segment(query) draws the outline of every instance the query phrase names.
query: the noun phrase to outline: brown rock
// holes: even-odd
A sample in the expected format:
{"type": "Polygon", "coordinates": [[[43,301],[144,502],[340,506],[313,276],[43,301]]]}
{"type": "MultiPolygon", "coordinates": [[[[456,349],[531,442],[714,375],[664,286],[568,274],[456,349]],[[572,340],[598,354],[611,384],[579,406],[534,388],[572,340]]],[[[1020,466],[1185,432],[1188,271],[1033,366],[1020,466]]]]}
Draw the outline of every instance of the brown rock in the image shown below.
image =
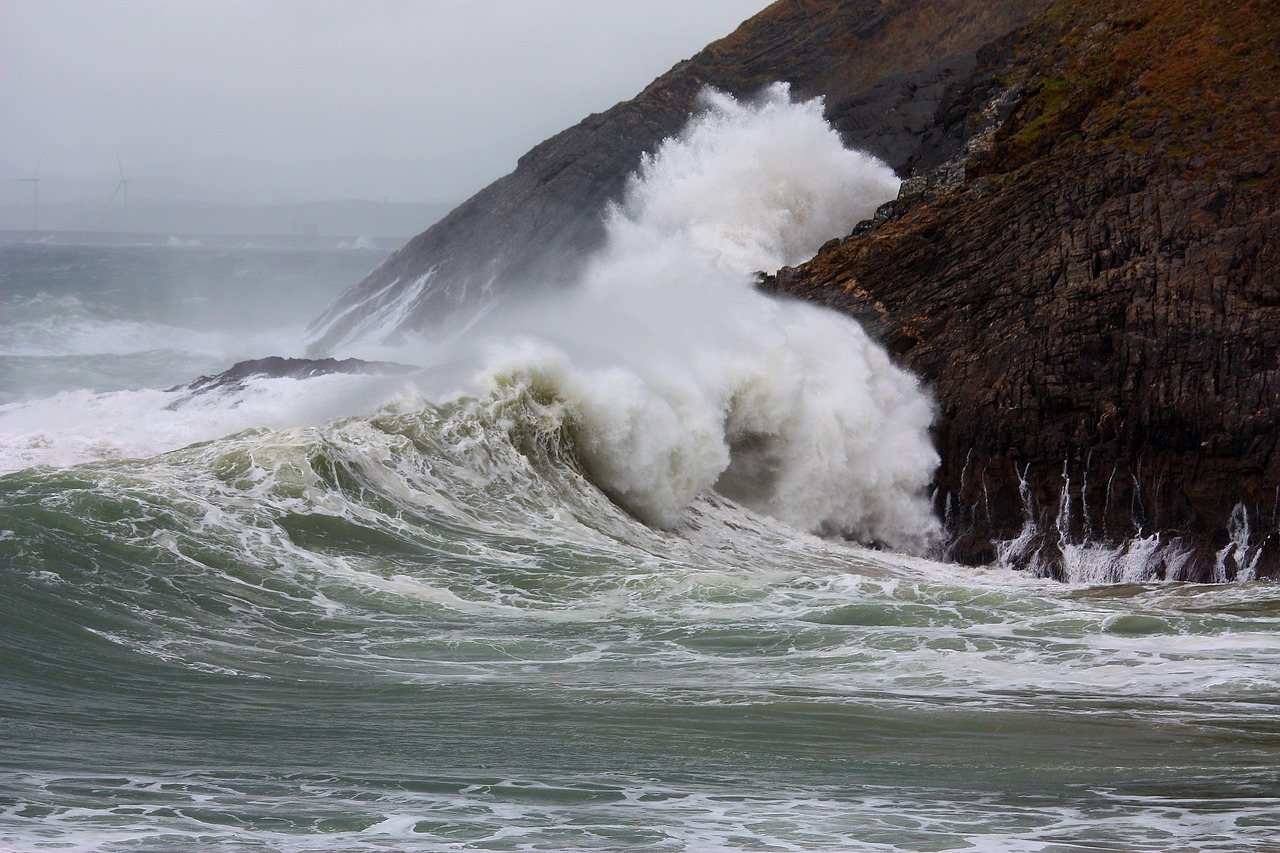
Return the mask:
{"type": "Polygon", "coordinates": [[[959,185],[918,180],[879,224],[856,233],[770,287],[848,311],[930,384],[941,406],[936,436],[943,463],[937,479],[939,508],[948,510],[955,558],[980,563],[1025,531],[1030,534],[1013,561],[1059,576],[1071,568],[1063,547],[1089,540],[1119,549],[1127,538],[1160,533],[1165,572],[1190,580],[1277,574],[1276,529],[1280,479],[1280,265],[1280,98],[1278,92],[1280,17],[1268,3],[1152,1],[1139,6],[1107,0],[1061,2],[1030,26],[982,52],[979,71],[935,133],[970,138],[999,93],[1014,92],[1011,111],[985,144],[971,150],[959,185]]]}

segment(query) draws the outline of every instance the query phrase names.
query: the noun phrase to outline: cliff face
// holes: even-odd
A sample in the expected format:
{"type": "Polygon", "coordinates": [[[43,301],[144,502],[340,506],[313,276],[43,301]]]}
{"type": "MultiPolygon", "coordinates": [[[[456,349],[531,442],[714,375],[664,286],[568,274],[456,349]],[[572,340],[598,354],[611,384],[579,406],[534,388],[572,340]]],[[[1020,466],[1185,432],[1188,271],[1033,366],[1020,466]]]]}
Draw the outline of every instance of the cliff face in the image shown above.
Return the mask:
{"type": "Polygon", "coordinates": [[[783,0],[653,83],[639,97],[588,119],[531,150],[516,168],[413,241],[333,305],[314,325],[321,353],[361,333],[397,334],[452,323],[498,293],[554,284],[571,276],[572,261],[599,243],[604,203],[619,195],[639,156],[682,125],[703,85],[747,95],[773,80],[788,80],[799,95],[824,95],[829,118],[847,143],[884,157],[907,181],[898,200],[799,269],[781,271],[762,286],[849,312],[930,386],[939,404],[937,504],[951,534],[947,556],[967,562],[1002,561],[1046,574],[1088,580],[1167,578],[1207,580],[1280,575],[1280,275],[1276,247],[1280,232],[1280,17],[1273,0],[1044,0],[783,0]]]}
{"type": "Polygon", "coordinates": [[[682,128],[702,87],[710,86],[738,95],[749,95],[770,83],[785,79],[799,96],[825,95],[829,114],[848,145],[868,150],[903,171],[945,92],[969,72],[975,48],[1031,19],[1049,0],[841,0],[781,0],[655,81],[634,99],[590,117],[530,150],[511,174],[490,185],[412,241],[340,298],[313,325],[312,355],[327,354],[354,337],[389,338],[461,321],[459,310],[474,311],[499,294],[561,283],[573,276],[572,262],[599,244],[603,232],[601,215],[608,200],[619,197],[641,154],[682,128]]]}
{"type": "Polygon", "coordinates": [[[941,104],[914,162],[955,158],[905,185],[898,202],[799,269],[783,271],[765,285],[850,312],[932,387],[940,406],[938,504],[953,535],[952,557],[976,563],[1003,558],[1048,574],[1118,580],[1141,559],[1167,577],[1206,580],[1280,574],[1277,509],[1280,492],[1280,133],[1280,15],[1269,1],[1064,0],[1026,28],[981,50],[973,77],[941,104]]]}

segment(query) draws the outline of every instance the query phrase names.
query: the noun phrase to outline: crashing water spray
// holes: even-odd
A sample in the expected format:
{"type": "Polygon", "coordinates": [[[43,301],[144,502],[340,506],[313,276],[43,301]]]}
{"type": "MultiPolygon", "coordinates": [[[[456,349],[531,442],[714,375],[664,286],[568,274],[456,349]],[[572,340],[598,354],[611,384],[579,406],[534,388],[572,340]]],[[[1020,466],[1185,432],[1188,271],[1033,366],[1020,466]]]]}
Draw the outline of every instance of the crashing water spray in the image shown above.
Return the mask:
{"type": "MultiPolygon", "coordinates": [[[[684,131],[644,157],[621,199],[606,212],[606,243],[568,289],[527,302],[508,301],[448,341],[418,342],[407,351],[375,350],[376,358],[433,366],[407,385],[399,376],[251,380],[231,399],[205,395],[175,406],[172,392],[138,391],[49,400],[9,414],[0,447],[15,466],[153,454],[253,426],[294,427],[370,410],[393,398],[413,408],[455,398],[460,387],[491,401],[534,389],[559,434],[570,436],[581,471],[628,512],[654,527],[678,528],[695,498],[712,490],[799,529],[911,550],[926,549],[938,530],[924,492],[938,461],[927,435],[933,408],[914,377],[898,369],[852,319],[818,307],[768,298],[755,289],[755,272],[801,262],[894,196],[899,182],[887,165],[845,147],[823,118],[821,101],[793,102],[785,85],[774,85],[748,101],[709,91],[684,131]]],[[[383,307],[394,316],[408,307],[399,303],[383,307]]]]}
{"type": "Polygon", "coordinates": [[[580,457],[590,478],[637,517],[655,526],[674,527],[695,495],[712,489],[804,530],[915,549],[926,547],[938,528],[923,493],[939,460],[927,436],[933,408],[915,378],[896,367],[852,319],[813,306],[773,300],[755,291],[753,273],[803,261],[828,239],[846,232],[894,194],[899,182],[887,165],[846,148],[823,118],[821,101],[794,102],[780,83],[749,102],[710,92],[684,132],[644,158],[624,197],[608,214],[607,242],[571,293],[500,320],[483,376],[490,388],[511,383],[548,389],[565,404],[580,457]]]}

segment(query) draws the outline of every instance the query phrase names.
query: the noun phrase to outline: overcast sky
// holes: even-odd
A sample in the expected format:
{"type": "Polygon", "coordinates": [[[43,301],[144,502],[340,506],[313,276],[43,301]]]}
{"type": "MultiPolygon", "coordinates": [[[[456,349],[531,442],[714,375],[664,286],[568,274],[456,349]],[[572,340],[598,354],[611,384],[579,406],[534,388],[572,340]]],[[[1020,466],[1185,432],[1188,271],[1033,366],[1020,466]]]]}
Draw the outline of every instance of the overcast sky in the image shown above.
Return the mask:
{"type": "Polygon", "coordinates": [[[769,0],[0,0],[0,158],[6,177],[29,174],[39,162],[41,181],[117,179],[117,153],[135,191],[162,192],[162,181],[182,182],[214,200],[253,203],[354,198],[408,202],[461,200],[513,168],[519,156],[543,138],[637,93],[648,82],[767,5],[769,0]]]}

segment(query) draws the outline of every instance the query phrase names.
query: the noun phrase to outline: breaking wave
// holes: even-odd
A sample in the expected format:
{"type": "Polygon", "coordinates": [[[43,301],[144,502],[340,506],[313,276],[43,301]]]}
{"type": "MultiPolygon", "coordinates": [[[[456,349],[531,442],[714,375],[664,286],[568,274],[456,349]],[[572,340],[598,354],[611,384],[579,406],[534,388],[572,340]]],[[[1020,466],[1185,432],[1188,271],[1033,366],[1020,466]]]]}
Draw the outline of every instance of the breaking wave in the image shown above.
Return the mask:
{"type": "Polygon", "coordinates": [[[607,211],[607,241],[573,287],[534,302],[509,301],[449,341],[423,342],[376,355],[428,366],[415,380],[343,378],[294,390],[290,379],[253,382],[234,399],[177,400],[178,392],[123,391],[113,395],[66,394],[9,411],[0,449],[9,451],[8,467],[146,455],[247,427],[313,425],[336,415],[365,413],[391,397],[441,402],[466,396],[495,400],[531,389],[563,421],[584,474],[627,511],[657,528],[675,527],[695,497],[713,490],[802,530],[919,551],[938,531],[924,492],[938,461],[928,436],[932,405],[914,378],[896,367],[853,320],[814,306],[768,298],[755,289],[755,272],[801,261],[892,197],[899,183],[888,166],[845,147],[823,118],[820,101],[792,101],[786,85],[775,85],[748,101],[709,91],[685,131],[645,157],[622,198],[607,211]]]}
{"type": "Polygon", "coordinates": [[[674,527],[693,497],[712,489],[805,531],[848,536],[913,551],[925,547],[938,529],[923,493],[938,462],[928,434],[933,408],[914,377],[897,368],[853,320],[818,307],[771,299],[755,290],[754,270],[773,271],[811,256],[823,242],[848,230],[894,194],[899,182],[887,165],[845,147],[823,118],[820,101],[794,102],[781,83],[748,102],[710,91],[685,131],[645,157],[624,198],[608,211],[607,241],[574,290],[536,305],[515,304],[479,325],[482,389],[509,382],[542,389],[563,404],[587,475],[630,512],[654,526],[674,527]]]}

